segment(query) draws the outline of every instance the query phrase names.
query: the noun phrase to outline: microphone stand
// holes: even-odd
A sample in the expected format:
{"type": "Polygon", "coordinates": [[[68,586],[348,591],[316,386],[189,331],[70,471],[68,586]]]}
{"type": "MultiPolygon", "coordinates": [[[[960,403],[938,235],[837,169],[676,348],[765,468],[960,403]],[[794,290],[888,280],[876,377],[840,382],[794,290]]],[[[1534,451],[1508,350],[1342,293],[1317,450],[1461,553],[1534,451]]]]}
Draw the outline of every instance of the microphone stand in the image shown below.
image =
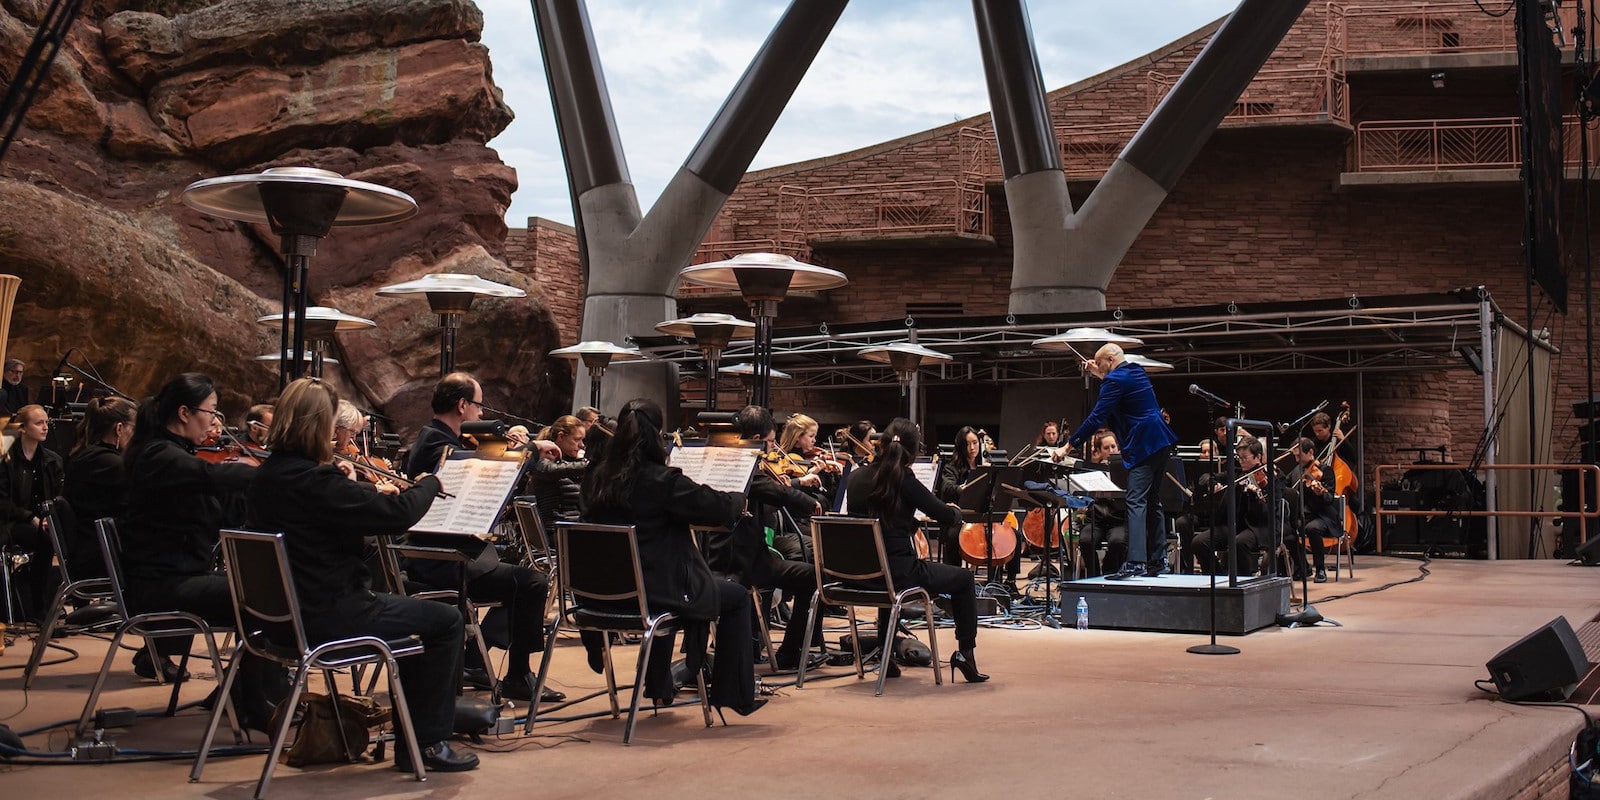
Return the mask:
{"type": "MultiPolygon", "coordinates": [[[[1230,417],[1226,420],[1224,441],[1220,443],[1226,464],[1227,478],[1224,484],[1228,491],[1227,535],[1225,539],[1229,558],[1230,586],[1237,586],[1237,570],[1235,540],[1237,534],[1238,494],[1242,489],[1237,483],[1237,465],[1233,458],[1237,428],[1255,427],[1271,431],[1272,425],[1268,422],[1230,417]]],[[[1241,653],[1239,648],[1217,643],[1216,614],[1216,576],[1214,567],[1210,570],[1209,593],[1210,642],[1186,648],[1189,653],[1205,655],[1228,655],[1241,653]]],[[[1273,474],[1271,461],[1265,463],[1269,485],[1273,474]]],[[[1217,517],[1213,513],[1213,525],[1217,517]]]]}
{"type": "Polygon", "coordinates": [[[480,403],[479,407],[485,412],[497,415],[502,418],[509,418],[525,425],[531,428],[530,434],[537,433],[537,429],[542,429],[545,425],[532,419],[501,410],[486,406],[480,403]]]}
{"type": "Polygon", "coordinates": [[[136,399],[122,392],[93,374],[71,363],[64,363],[65,367],[77,373],[83,381],[113,396],[122,398],[138,404],[136,399]]]}

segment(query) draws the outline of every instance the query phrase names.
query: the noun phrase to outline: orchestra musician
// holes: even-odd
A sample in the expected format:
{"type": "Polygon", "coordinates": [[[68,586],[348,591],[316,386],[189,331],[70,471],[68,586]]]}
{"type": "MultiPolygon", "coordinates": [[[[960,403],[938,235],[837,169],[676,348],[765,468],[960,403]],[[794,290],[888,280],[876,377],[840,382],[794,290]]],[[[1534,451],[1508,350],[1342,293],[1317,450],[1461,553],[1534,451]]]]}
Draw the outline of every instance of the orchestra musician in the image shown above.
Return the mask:
{"type": "MultiPolygon", "coordinates": [[[[1125,501],[1119,497],[1102,497],[1095,499],[1086,512],[1087,523],[1080,535],[1080,550],[1086,577],[1118,572],[1128,556],[1128,515],[1125,501]],[[1107,548],[1103,564],[1098,556],[1098,548],[1103,545],[1107,548]]],[[[1092,435],[1088,460],[1092,465],[1108,470],[1112,457],[1121,454],[1115,435],[1109,431],[1102,431],[1092,435]]]]}
{"type": "Polygon", "coordinates": [[[834,507],[834,501],[842,470],[840,464],[816,444],[819,425],[814,419],[804,414],[795,413],[785,422],[778,440],[778,449],[796,463],[804,467],[806,472],[795,479],[792,485],[813,496],[824,509],[834,507]]]}
{"type": "Polygon", "coordinates": [[[834,433],[835,439],[841,441],[846,453],[854,462],[855,466],[862,466],[871,461],[874,454],[873,439],[877,434],[874,423],[867,419],[861,419],[845,428],[838,429],[834,433]]]}
{"type": "Polygon", "coordinates": [[[132,436],[137,407],[132,401],[118,397],[92,398],[86,406],[78,437],[77,446],[66,466],[63,495],[73,510],[77,529],[68,533],[70,572],[77,579],[105,577],[106,569],[94,525],[95,520],[105,517],[122,518],[126,507],[126,486],[122,454],[132,436]]]}
{"type": "Polygon", "coordinates": [[[0,465],[0,546],[10,545],[28,552],[31,560],[15,575],[26,589],[21,592],[28,619],[36,621],[43,616],[48,599],[55,586],[50,580],[53,549],[45,529],[44,504],[61,496],[64,482],[64,466],[60,456],[43,445],[49,435],[49,414],[42,405],[28,404],[20,407],[14,417],[21,428],[0,465]]]}
{"type": "MultiPolygon", "coordinates": [[[[493,545],[479,538],[442,534],[413,534],[407,538],[410,544],[457,549],[472,560],[466,566],[466,589],[473,601],[498,601],[507,611],[510,636],[507,671],[500,685],[502,696],[512,699],[530,700],[534,678],[530,663],[531,653],[542,651],[544,610],[549,587],[547,576],[532,568],[502,563],[493,545]]],[[[468,451],[474,446],[461,435],[461,424],[481,419],[483,391],[478,381],[465,372],[454,372],[440,379],[432,395],[433,419],[421,431],[407,458],[405,474],[412,478],[437,471],[449,447],[468,451]]],[[[432,589],[448,589],[460,586],[457,564],[421,559],[407,563],[407,577],[432,589]]],[[[468,649],[467,682],[485,688],[489,683],[487,675],[476,671],[487,670],[475,648],[468,649]]],[[[553,458],[560,450],[551,441],[535,440],[540,456],[553,458]]],[[[547,687],[540,698],[541,702],[560,702],[566,695],[547,687]]]]}
{"type": "MultiPolygon", "coordinates": [[[[453,731],[456,688],[461,685],[464,624],[458,611],[447,604],[373,591],[364,559],[364,535],[399,536],[422,518],[442,487],[437,477],[425,475],[405,491],[386,492],[369,483],[355,481],[354,467],[348,462],[333,463],[332,450],[339,399],[329,384],[305,377],[292,382],[279,397],[278,413],[265,440],[272,450],[249,489],[251,528],[284,533],[295,591],[304,612],[305,632],[311,644],[366,635],[391,640],[417,637],[424,652],[397,661],[424,768],[438,773],[471,770],[479,764],[477,755],[453,749],[448,741],[453,731]]],[[[397,742],[396,768],[411,771],[409,748],[397,742]]]]}
{"type": "Polygon", "coordinates": [[[1061,440],[1060,421],[1054,420],[1048,420],[1043,423],[1040,433],[1035,442],[1036,447],[1047,451],[1050,459],[1055,462],[1059,462],[1066,457],[1068,449],[1061,440]]]}
{"type": "MultiPolygon", "coordinates": [[[[951,599],[958,649],[950,658],[952,678],[957,671],[969,682],[987,681],[989,676],[978,671],[974,655],[977,627],[974,573],[962,568],[919,559],[911,538],[920,525],[914,515],[919,510],[944,528],[959,527],[962,515],[956,506],[944,504],[917,479],[910,466],[920,452],[920,431],[906,418],[897,418],[883,431],[876,460],[866,467],[853,471],[847,482],[847,511],[851,516],[877,518],[881,528],[889,570],[897,590],[919,585],[932,594],[947,594],[951,599]]],[[[892,643],[886,611],[880,610],[878,618],[878,642],[892,643]]],[[[900,672],[888,652],[880,658],[890,678],[900,672]]]]}
{"type": "Polygon", "coordinates": [[[1167,568],[1165,526],[1157,488],[1168,465],[1177,436],[1163,420],[1151,382],[1143,367],[1126,361],[1122,349],[1114,343],[1107,343],[1097,351],[1093,361],[1085,361],[1082,367],[1102,379],[1096,404],[1068,441],[1075,448],[1081,447],[1101,427],[1109,428],[1116,436],[1129,469],[1125,498],[1128,510],[1129,556],[1119,571],[1107,579],[1122,580],[1142,576],[1160,576],[1167,568]]]}
{"type": "MultiPolygon", "coordinates": [[[[1291,512],[1291,517],[1298,522],[1299,534],[1308,540],[1314,567],[1314,582],[1321,583],[1326,581],[1324,537],[1337,538],[1344,533],[1343,524],[1332,486],[1332,468],[1325,469],[1318,461],[1316,441],[1302,436],[1296,443],[1293,450],[1297,464],[1288,477],[1289,484],[1296,488],[1290,494],[1295,511],[1291,512]]],[[[1291,548],[1294,552],[1294,579],[1301,579],[1306,569],[1304,547],[1298,539],[1291,540],[1291,548]]]]}
{"type": "MultiPolygon", "coordinates": [[[[734,529],[745,512],[745,496],[736,492],[721,492],[695,483],[677,469],[668,467],[661,407],[653,401],[642,397],[623,406],[611,443],[595,460],[582,484],[583,519],[591,523],[634,525],[649,612],[671,611],[688,624],[683,627],[690,674],[696,674],[705,658],[708,626],[715,623],[717,648],[708,689],[710,703],[719,709],[726,707],[743,716],[766,705],[766,698],[757,698],[754,671],[753,610],[748,592],[738,584],[714,577],[696,548],[690,527],[696,525],[734,529]]],[[[671,674],[673,651],[671,640],[656,643],[646,669],[644,694],[658,704],[670,703],[676,694],[671,674]]],[[[599,666],[601,641],[598,636],[584,636],[591,667],[599,666]]]]}
{"type": "Polygon", "coordinates": [[[23,382],[26,366],[23,360],[15,358],[5,359],[3,379],[0,383],[0,404],[3,404],[3,413],[8,416],[16,416],[21,409],[29,404],[29,389],[23,382]]]}
{"type": "Polygon", "coordinates": [[[809,521],[812,516],[826,511],[821,501],[798,487],[802,472],[808,472],[776,448],[775,424],[770,412],[763,407],[751,405],[742,409],[735,417],[735,426],[746,441],[761,442],[770,469],[758,469],[751,481],[749,492],[752,513],[761,527],[772,532],[768,537],[770,545],[787,561],[808,562],[812,560],[809,521]]]}
{"type": "Polygon", "coordinates": [[[1175,528],[1179,536],[1180,548],[1179,572],[1187,574],[1194,571],[1195,561],[1195,534],[1209,531],[1217,521],[1215,517],[1217,500],[1215,489],[1223,480],[1220,470],[1221,465],[1217,440],[1208,438],[1200,441],[1198,445],[1200,468],[1189,484],[1190,494],[1185,506],[1185,511],[1175,521],[1175,528]]]}
{"type": "Polygon", "coordinates": [[[548,531],[553,531],[556,521],[578,521],[580,514],[581,479],[590,464],[585,456],[584,444],[589,426],[574,415],[562,415],[540,433],[540,438],[554,441],[561,455],[553,459],[539,459],[532,465],[530,476],[539,514],[548,531]]]}
{"type": "MultiPolygon", "coordinates": [[[[242,462],[212,463],[196,456],[196,449],[220,424],[217,390],[209,377],[199,373],[183,373],[169,380],[154,396],[141,403],[124,457],[127,486],[127,512],[121,528],[122,563],[127,582],[125,596],[131,614],[178,610],[195,614],[214,626],[231,626],[236,623],[227,577],[214,571],[219,530],[245,521],[224,513],[231,494],[246,491],[258,470],[242,462]]],[[[281,667],[242,651],[233,657],[241,659],[232,699],[242,726],[266,731],[275,707],[289,694],[288,678],[281,667]]],[[[191,637],[162,637],[155,646],[162,655],[187,653],[191,637]]],[[[142,648],[134,658],[135,673],[153,679],[156,667],[142,648]]],[[[187,677],[176,665],[162,664],[169,680],[181,680],[187,677]]]]}
{"type": "Polygon", "coordinates": [[[1236,446],[1236,454],[1239,474],[1233,486],[1223,486],[1220,474],[1213,486],[1213,494],[1219,497],[1211,528],[1197,532],[1191,542],[1192,551],[1203,572],[1222,574],[1227,570],[1226,563],[1219,560],[1216,554],[1226,545],[1227,510],[1229,502],[1235,505],[1236,521],[1234,552],[1240,575],[1255,574],[1253,554],[1272,541],[1270,500],[1276,476],[1270,482],[1266,473],[1264,449],[1260,439],[1252,437],[1236,446]]]}
{"type": "Polygon", "coordinates": [[[272,423],[274,406],[270,404],[258,404],[250,407],[246,413],[243,429],[245,446],[258,450],[267,450],[266,443],[267,433],[272,423]]]}
{"type": "MultiPolygon", "coordinates": [[[[936,495],[941,502],[952,504],[959,503],[961,487],[971,481],[971,472],[978,464],[982,445],[978,430],[970,426],[964,426],[957,432],[951,457],[940,461],[936,477],[936,495]]],[[[960,567],[961,555],[958,537],[961,526],[958,521],[955,525],[940,526],[940,559],[943,564],[960,567]]],[[[966,509],[973,512],[979,509],[966,509]]]]}

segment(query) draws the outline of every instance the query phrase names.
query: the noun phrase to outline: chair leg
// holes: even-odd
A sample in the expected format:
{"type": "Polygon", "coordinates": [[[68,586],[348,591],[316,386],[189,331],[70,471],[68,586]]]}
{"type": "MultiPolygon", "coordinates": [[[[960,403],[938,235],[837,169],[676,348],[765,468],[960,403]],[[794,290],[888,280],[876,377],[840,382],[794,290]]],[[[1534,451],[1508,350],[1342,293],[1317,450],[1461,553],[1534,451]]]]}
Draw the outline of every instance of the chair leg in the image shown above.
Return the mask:
{"type": "MultiPolygon", "coordinates": [[[[759,630],[768,660],[769,671],[775,675],[778,671],[775,658],[775,652],[770,634],[770,630],[766,614],[763,609],[759,590],[752,586],[749,590],[753,608],[757,617],[759,630]]],[[[809,652],[808,646],[805,651],[809,652]]],[[[806,660],[802,656],[802,661],[806,660]]]]}
{"type": "Polygon", "coordinates": [[[863,680],[865,676],[862,651],[860,645],[860,633],[858,621],[856,615],[855,606],[846,606],[848,616],[853,653],[858,680],[863,680]]]}
{"type": "Polygon", "coordinates": [[[48,611],[43,618],[43,622],[26,667],[24,677],[24,690],[29,689],[39,668],[48,645],[52,638],[63,608],[69,587],[65,584],[56,592],[48,611]]]}
{"type": "Polygon", "coordinates": [[[623,745],[630,745],[645,680],[644,674],[646,670],[660,619],[659,618],[646,629],[644,640],[639,651],[634,685],[623,740],[623,745]]]}
{"type": "MultiPolygon", "coordinates": [[[[165,711],[165,716],[171,717],[176,716],[180,689],[183,683],[176,681],[172,681],[167,707],[165,711]]],[[[178,668],[181,672],[186,670],[190,655],[187,650],[181,657],[178,663],[178,668]]],[[[158,660],[154,662],[158,676],[163,671],[161,666],[162,662],[158,660]]]]}
{"type": "Polygon", "coordinates": [[[411,760],[415,779],[419,782],[426,781],[425,768],[422,761],[420,746],[413,727],[408,704],[399,676],[396,660],[391,653],[385,652],[385,660],[384,669],[387,673],[388,683],[394,706],[395,726],[402,731],[411,760]]]}
{"type": "MultiPolygon", "coordinates": [[[[936,685],[942,685],[942,673],[939,669],[939,648],[937,640],[937,625],[929,624],[927,627],[932,663],[934,667],[936,685]]],[[[931,593],[924,589],[922,594],[932,608],[932,600],[931,593]]]]}
{"type": "Polygon", "coordinates": [[[812,639],[820,610],[818,593],[814,591],[812,598],[812,612],[808,617],[804,641],[807,645],[800,661],[795,687],[801,690],[804,686],[808,660],[806,656],[809,652],[812,639]]]}
{"type": "Polygon", "coordinates": [[[534,686],[522,735],[530,735],[538,712],[539,699],[542,695],[547,683],[549,669],[560,628],[561,620],[558,616],[546,640],[534,686]]]}
{"type": "MultiPolygon", "coordinates": [[[[308,670],[306,664],[301,664],[296,670],[293,687],[286,701],[289,712],[282,715],[279,725],[272,735],[271,746],[254,795],[255,800],[264,800],[276,765],[284,746],[294,716],[292,712],[305,689],[308,676],[308,670]]],[[[415,763],[420,763],[420,758],[415,763]]]]}
{"type": "MultiPolygon", "coordinates": [[[[902,606],[897,598],[891,608],[887,629],[879,642],[879,650],[880,654],[878,667],[879,675],[876,683],[875,696],[881,696],[883,692],[890,665],[894,656],[894,641],[902,606]]],[[[939,665],[935,662],[935,671],[939,665]]]]}
{"type": "Polygon", "coordinates": [[[123,628],[119,628],[109,644],[107,652],[84,706],[75,732],[76,738],[81,739],[87,731],[91,715],[93,714],[96,702],[103,689],[121,640],[127,631],[123,628]]]}
{"type": "MultiPolygon", "coordinates": [[[[707,682],[707,673],[709,669],[709,661],[703,661],[700,669],[696,671],[697,686],[700,697],[700,703],[706,728],[713,727],[707,682]]],[[[714,621],[710,627],[708,642],[708,652],[714,651],[716,643],[716,626],[714,621]]]]}
{"type": "MultiPolygon", "coordinates": [[[[240,726],[237,713],[232,704],[231,695],[223,692],[219,697],[220,702],[215,705],[224,707],[227,711],[235,744],[243,744],[245,739],[243,732],[240,726]]],[[[226,671],[221,659],[219,650],[216,643],[214,634],[208,630],[203,633],[215,675],[221,676],[225,675],[226,671]]]]}
{"type": "Polygon", "coordinates": [[[602,630],[603,658],[612,718],[616,720],[620,715],[617,687],[614,674],[612,652],[610,641],[610,632],[602,630]]]}
{"type": "Polygon", "coordinates": [[[224,707],[228,708],[230,716],[234,718],[234,724],[237,729],[237,721],[228,699],[240,666],[239,657],[236,653],[224,674],[224,678],[218,690],[219,697],[222,701],[214,705],[210,715],[208,724],[197,754],[189,779],[191,783],[199,781],[205,765],[224,707]]]}

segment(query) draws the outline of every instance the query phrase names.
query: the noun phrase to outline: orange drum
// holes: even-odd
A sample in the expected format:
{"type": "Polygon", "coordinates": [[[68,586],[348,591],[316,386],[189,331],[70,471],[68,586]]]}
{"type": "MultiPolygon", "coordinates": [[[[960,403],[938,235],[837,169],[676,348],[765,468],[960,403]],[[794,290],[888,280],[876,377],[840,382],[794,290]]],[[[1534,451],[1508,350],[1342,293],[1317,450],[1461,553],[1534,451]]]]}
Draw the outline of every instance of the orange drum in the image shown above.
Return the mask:
{"type": "Polygon", "coordinates": [[[1025,541],[1033,547],[1042,549],[1046,547],[1045,540],[1047,533],[1050,539],[1048,547],[1053,549],[1059,546],[1063,529],[1067,526],[1067,511],[1058,509],[1058,519],[1053,527],[1047,526],[1046,508],[1035,508],[1028,511],[1022,523],[1022,530],[1025,541]]]}
{"type": "Polygon", "coordinates": [[[1016,554],[1018,543],[1017,533],[1013,527],[1002,522],[995,522],[992,528],[993,553],[987,553],[985,527],[983,523],[969,523],[962,526],[959,536],[959,544],[963,560],[975,566],[995,566],[1005,564],[1016,554]]]}

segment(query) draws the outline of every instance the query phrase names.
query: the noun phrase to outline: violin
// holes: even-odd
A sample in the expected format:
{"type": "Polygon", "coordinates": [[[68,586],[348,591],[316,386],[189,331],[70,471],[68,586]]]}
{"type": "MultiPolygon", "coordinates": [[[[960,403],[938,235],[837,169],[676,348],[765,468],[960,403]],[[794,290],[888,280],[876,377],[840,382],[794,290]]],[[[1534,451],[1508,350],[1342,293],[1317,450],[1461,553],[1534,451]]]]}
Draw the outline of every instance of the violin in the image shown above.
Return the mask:
{"type": "Polygon", "coordinates": [[[1327,490],[1322,481],[1324,474],[1320,464],[1313,460],[1304,470],[1302,476],[1302,482],[1304,486],[1320,495],[1326,494],[1327,490]]]}
{"type": "Polygon", "coordinates": [[[848,428],[840,428],[834,434],[836,438],[842,439],[850,450],[850,455],[858,466],[864,466],[871,463],[875,455],[873,448],[851,434],[848,428]]]}
{"type": "MultiPolygon", "coordinates": [[[[842,473],[842,464],[831,454],[820,447],[814,446],[798,454],[803,459],[802,463],[815,467],[821,472],[828,472],[836,474],[842,473]]],[[[795,455],[791,454],[791,460],[795,459],[795,455]]]]}
{"type": "Polygon", "coordinates": [[[214,464],[235,463],[255,467],[259,467],[270,453],[266,450],[252,447],[229,434],[219,426],[211,430],[205,440],[196,448],[195,455],[202,460],[214,464]],[[224,443],[224,439],[231,440],[224,443]]]}
{"type": "Polygon", "coordinates": [[[387,481],[393,483],[384,477],[385,473],[393,475],[395,471],[392,463],[383,457],[371,456],[363,453],[353,441],[334,453],[356,466],[358,478],[376,484],[387,481]]]}
{"type": "Polygon", "coordinates": [[[790,485],[793,479],[809,474],[809,468],[800,464],[797,456],[791,456],[776,450],[764,452],[757,460],[758,466],[773,479],[786,486],[790,485]]]}

